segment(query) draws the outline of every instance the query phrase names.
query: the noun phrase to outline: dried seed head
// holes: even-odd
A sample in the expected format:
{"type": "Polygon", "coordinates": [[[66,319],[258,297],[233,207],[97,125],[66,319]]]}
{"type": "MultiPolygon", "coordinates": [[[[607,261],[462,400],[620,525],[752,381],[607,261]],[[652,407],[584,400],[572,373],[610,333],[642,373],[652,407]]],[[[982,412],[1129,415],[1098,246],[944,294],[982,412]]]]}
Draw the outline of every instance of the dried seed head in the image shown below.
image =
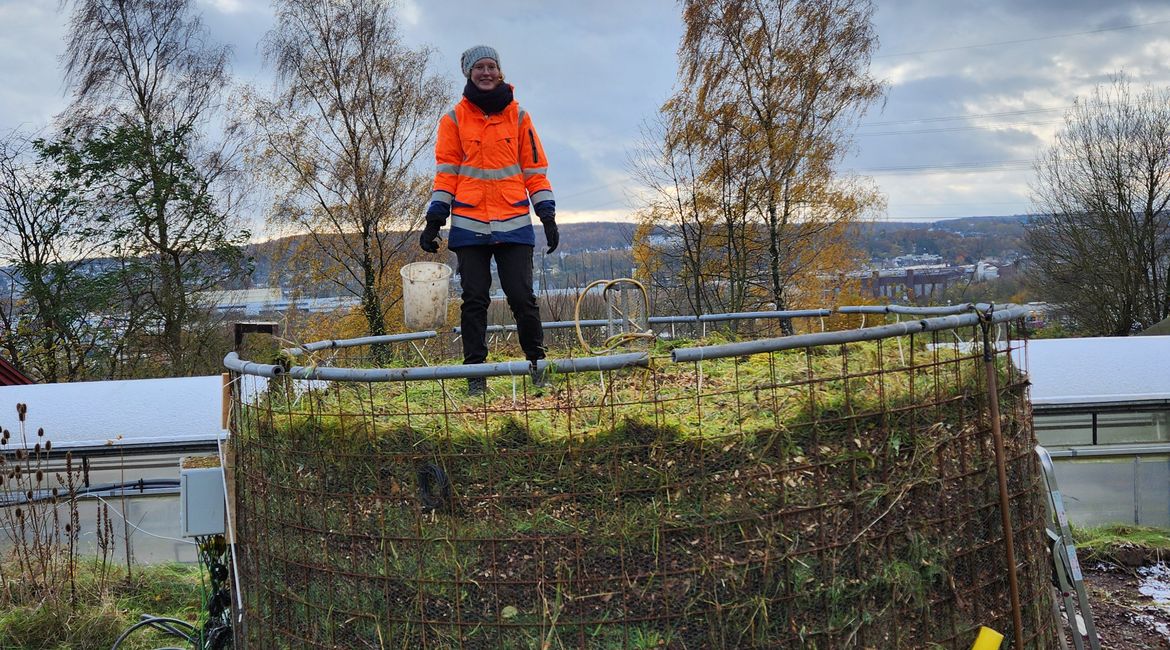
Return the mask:
{"type": "Polygon", "coordinates": [[[43,428],[38,428],[38,432],[37,433],[38,437],[42,437],[46,434],[45,433],[43,428]]]}
{"type": "Polygon", "coordinates": [[[19,421],[24,422],[26,418],[27,409],[27,405],[23,403],[19,403],[16,405],[18,416],[19,421]]]}
{"type": "Polygon", "coordinates": [[[66,533],[68,533],[72,532],[72,525],[67,523],[64,529],[66,533]]]}
{"type": "Polygon", "coordinates": [[[33,493],[31,490],[27,490],[25,495],[27,500],[31,501],[33,498],[33,493]]]}
{"type": "Polygon", "coordinates": [[[44,447],[46,452],[50,451],[51,449],[52,443],[51,445],[51,440],[46,440],[45,443],[45,447],[44,447]]]}
{"type": "Polygon", "coordinates": [[[53,489],[52,487],[51,493],[53,497],[57,497],[59,495],[59,491],[58,488],[54,487],[53,489]]]}
{"type": "Polygon", "coordinates": [[[22,449],[17,449],[16,452],[15,456],[18,461],[24,459],[24,450],[22,449]]]}
{"type": "Polygon", "coordinates": [[[23,511],[20,507],[16,507],[15,514],[18,520],[23,520],[24,515],[23,511]]]}
{"type": "Polygon", "coordinates": [[[39,442],[35,444],[34,449],[34,454],[39,456],[39,455],[41,451],[41,445],[39,442]]]}
{"type": "Polygon", "coordinates": [[[21,468],[19,465],[15,467],[14,472],[14,478],[19,479],[21,478],[22,472],[21,468]]]}
{"type": "Polygon", "coordinates": [[[44,474],[43,471],[38,469],[36,473],[36,481],[38,484],[42,482],[44,478],[44,474]]]}

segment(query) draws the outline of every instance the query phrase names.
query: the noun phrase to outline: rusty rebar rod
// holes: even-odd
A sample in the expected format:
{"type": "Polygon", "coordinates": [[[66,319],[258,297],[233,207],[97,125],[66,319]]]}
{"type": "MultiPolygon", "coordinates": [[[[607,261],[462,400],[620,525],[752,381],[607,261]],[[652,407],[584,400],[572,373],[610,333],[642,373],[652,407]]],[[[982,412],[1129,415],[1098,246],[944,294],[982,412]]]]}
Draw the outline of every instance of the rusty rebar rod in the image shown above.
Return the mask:
{"type": "Polygon", "coordinates": [[[1015,551],[1013,528],[1010,509],[1010,494],[1008,489],[1005,459],[1006,455],[1001,427],[996,367],[990,332],[993,321],[994,307],[989,305],[986,311],[979,312],[983,341],[983,361],[986,374],[988,397],[988,406],[995,456],[999,495],[999,502],[1007,565],[1014,634],[1014,648],[1020,649],[1024,648],[1024,636],[1015,551]]]}

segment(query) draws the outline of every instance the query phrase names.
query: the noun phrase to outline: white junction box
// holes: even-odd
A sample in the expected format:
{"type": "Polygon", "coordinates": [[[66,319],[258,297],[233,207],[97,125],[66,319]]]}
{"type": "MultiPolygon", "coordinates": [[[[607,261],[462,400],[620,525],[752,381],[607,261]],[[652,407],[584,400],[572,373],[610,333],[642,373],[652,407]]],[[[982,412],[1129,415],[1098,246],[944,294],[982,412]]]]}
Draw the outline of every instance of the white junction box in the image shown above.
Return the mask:
{"type": "Polygon", "coordinates": [[[180,462],[180,507],[179,512],[182,537],[192,537],[225,534],[225,485],[224,474],[218,456],[193,456],[182,458],[180,462]]]}

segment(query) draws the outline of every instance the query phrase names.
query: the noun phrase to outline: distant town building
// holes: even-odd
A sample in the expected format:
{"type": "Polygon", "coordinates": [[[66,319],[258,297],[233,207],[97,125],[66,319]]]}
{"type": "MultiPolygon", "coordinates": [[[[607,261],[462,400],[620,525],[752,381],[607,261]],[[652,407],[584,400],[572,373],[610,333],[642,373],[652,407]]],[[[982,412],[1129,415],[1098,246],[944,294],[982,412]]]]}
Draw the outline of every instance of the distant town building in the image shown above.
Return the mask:
{"type": "Polygon", "coordinates": [[[890,301],[906,300],[912,302],[924,301],[939,295],[949,287],[956,284],[968,282],[972,272],[972,268],[941,265],[931,265],[889,269],[881,269],[859,274],[861,282],[861,292],[865,295],[890,301]]]}
{"type": "Polygon", "coordinates": [[[943,265],[944,263],[942,256],[931,254],[908,254],[893,258],[892,263],[897,267],[910,267],[943,265]]]}
{"type": "Polygon", "coordinates": [[[212,305],[213,309],[219,313],[235,313],[247,316],[253,316],[265,313],[277,313],[295,310],[313,313],[326,313],[356,307],[361,303],[356,296],[337,296],[289,298],[284,296],[283,290],[278,287],[203,292],[202,298],[212,305]]]}

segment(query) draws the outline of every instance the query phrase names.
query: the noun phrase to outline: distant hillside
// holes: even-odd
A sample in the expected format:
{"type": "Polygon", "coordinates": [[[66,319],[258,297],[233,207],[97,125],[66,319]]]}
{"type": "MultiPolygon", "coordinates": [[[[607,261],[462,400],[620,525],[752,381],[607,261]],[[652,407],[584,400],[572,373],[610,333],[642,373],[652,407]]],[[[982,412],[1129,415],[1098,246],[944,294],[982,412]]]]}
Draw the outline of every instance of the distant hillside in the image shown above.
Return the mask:
{"type": "MultiPolygon", "coordinates": [[[[858,245],[868,252],[871,259],[879,261],[909,254],[935,254],[952,263],[970,263],[986,257],[1013,258],[1023,254],[1026,216],[1012,217],[970,217],[926,223],[912,222],[877,222],[860,225],[858,229],[858,245]]],[[[595,279],[593,275],[612,268],[624,271],[633,263],[628,252],[636,225],[622,222],[585,222],[560,225],[560,248],[547,259],[542,259],[544,238],[542,226],[536,225],[538,268],[553,270],[560,278],[557,282],[564,285],[595,279]]],[[[283,285],[287,287],[303,280],[294,280],[294,271],[322,261],[311,259],[316,253],[304,236],[293,236],[252,244],[247,247],[247,254],[253,259],[254,271],[250,278],[230,288],[283,285]]],[[[405,252],[420,259],[431,259],[417,249],[417,233],[401,232],[405,252]]],[[[310,295],[333,295],[339,290],[333,283],[323,282],[317,287],[298,287],[310,295]]],[[[448,262],[455,263],[452,254],[448,262]]]]}
{"type": "Polygon", "coordinates": [[[986,257],[1013,258],[1025,254],[1024,236],[1028,215],[1006,216],[967,217],[930,222],[874,222],[860,226],[858,232],[859,245],[867,251],[871,259],[882,260],[909,254],[934,254],[951,263],[970,263],[986,257]]]}
{"type": "MultiPolygon", "coordinates": [[[[616,222],[586,222],[559,225],[560,243],[555,255],[568,270],[597,263],[593,256],[585,255],[586,252],[629,249],[632,241],[635,224],[616,222]]],[[[287,285],[290,278],[290,271],[313,263],[312,259],[303,259],[314,254],[312,246],[303,235],[279,238],[248,245],[246,249],[247,255],[253,260],[254,272],[248,280],[230,288],[244,288],[255,286],[287,285]]],[[[417,245],[417,232],[402,232],[395,234],[405,239],[405,249],[409,254],[425,259],[417,245]]],[[[331,294],[337,291],[336,284],[323,283],[317,287],[301,287],[311,295],[331,294]]],[[[537,256],[544,251],[543,226],[536,224],[537,256]]],[[[629,263],[623,261],[619,266],[624,269],[629,263]]]]}

